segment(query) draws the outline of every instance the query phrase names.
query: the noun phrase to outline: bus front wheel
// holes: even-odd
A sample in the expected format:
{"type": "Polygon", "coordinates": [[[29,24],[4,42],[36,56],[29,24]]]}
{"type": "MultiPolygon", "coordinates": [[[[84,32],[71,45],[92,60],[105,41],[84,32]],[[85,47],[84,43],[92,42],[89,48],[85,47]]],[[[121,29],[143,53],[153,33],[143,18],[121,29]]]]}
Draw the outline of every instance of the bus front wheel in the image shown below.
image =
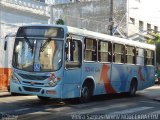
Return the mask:
{"type": "Polygon", "coordinates": [[[83,103],[89,102],[91,97],[91,91],[87,85],[83,85],[81,91],[80,102],[83,103]]]}

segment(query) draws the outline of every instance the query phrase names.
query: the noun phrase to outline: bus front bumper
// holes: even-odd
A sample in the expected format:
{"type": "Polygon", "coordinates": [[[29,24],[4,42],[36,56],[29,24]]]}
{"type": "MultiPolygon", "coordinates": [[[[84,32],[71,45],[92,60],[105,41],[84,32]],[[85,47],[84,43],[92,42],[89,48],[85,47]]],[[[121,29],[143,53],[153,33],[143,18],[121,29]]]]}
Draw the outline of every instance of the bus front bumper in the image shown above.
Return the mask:
{"type": "Polygon", "coordinates": [[[62,90],[62,85],[57,85],[54,87],[40,87],[29,85],[31,86],[25,85],[21,85],[23,84],[16,83],[11,80],[10,81],[10,92],[13,93],[25,94],[32,95],[42,96],[47,97],[59,99],[60,98],[61,100],[62,96],[61,97],[62,90]]]}

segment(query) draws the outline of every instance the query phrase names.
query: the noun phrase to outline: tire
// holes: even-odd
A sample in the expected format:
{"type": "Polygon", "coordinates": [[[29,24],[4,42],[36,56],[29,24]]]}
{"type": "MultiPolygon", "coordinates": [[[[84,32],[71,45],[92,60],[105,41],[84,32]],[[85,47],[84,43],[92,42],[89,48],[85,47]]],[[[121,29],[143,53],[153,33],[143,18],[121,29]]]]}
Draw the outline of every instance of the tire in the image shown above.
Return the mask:
{"type": "Polygon", "coordinates": [[[81,91],[80,102],[82,103],[86,103],[90,101],[92,94],[92,93],[88,86],[87,85],[83,85],[81,91]]]}
{"type": "Polygon", "coordinates": [[[130,97],[134,97],[136,95],[137,87],[137,82],[136,81],[132,81],[130,85],[129,94],[130,97]]]}
{"type": "Polygon", "coordinates": [[[49,97],[37,96],[39,100],[44,101],[49,101],[51,99],[49,97]]]}
{"type": "Polygon", "coordinates": [[[11,95],[14,96],[19,96],[21,94],[17,93],[11,92],[11,95]]]}

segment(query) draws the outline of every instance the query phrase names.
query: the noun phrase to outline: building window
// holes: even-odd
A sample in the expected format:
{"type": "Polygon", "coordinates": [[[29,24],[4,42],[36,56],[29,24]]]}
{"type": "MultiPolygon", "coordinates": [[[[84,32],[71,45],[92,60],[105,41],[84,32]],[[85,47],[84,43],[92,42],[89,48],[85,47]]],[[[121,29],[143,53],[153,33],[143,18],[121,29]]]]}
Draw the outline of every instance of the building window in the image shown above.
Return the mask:
{"type": "Polygon", "coordinates": [[[135,24],[135,19],[134,18],[130,18],[131,24],[135,24]]]}
{"type": "Polygon", "coordinates": [[[151,24],[147,23],[147,32],[150,32],[151,30],[151,24]]]}
{"type": "Polygon", "coordinates": [[[144,26],[143,21],[139,21],[139,32],[143,32],[144,26]]]}
{"type": "Polygon", "coordinates": [[[156,26],[154,26],[154,32],[158,32],[158,27],[156,26]]]}
{"type": "Polygon", "coordinates": [[[36,0],[34,1],[44,2],[45,4],[45,0],[36,0]]]}

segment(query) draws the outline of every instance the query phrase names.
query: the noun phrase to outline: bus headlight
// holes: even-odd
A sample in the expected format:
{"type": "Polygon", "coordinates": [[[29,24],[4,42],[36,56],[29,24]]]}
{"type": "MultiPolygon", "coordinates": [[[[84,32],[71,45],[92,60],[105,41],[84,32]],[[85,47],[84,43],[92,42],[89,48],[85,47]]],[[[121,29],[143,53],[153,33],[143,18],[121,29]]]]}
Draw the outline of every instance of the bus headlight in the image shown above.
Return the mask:
{"type": "Polygon", "coordinates": [[[20,82],[14,73],[13,72],[11,78],[13,82],[17,83],[21,83],[20,82]]]}
{"type": "Polygon", "coordinates": [[[48,82],[49,86],[53,87],[57,85],[58,81],[60,81],[60,78],[56,78],[54,79],[53,79],[48,82]]]}

